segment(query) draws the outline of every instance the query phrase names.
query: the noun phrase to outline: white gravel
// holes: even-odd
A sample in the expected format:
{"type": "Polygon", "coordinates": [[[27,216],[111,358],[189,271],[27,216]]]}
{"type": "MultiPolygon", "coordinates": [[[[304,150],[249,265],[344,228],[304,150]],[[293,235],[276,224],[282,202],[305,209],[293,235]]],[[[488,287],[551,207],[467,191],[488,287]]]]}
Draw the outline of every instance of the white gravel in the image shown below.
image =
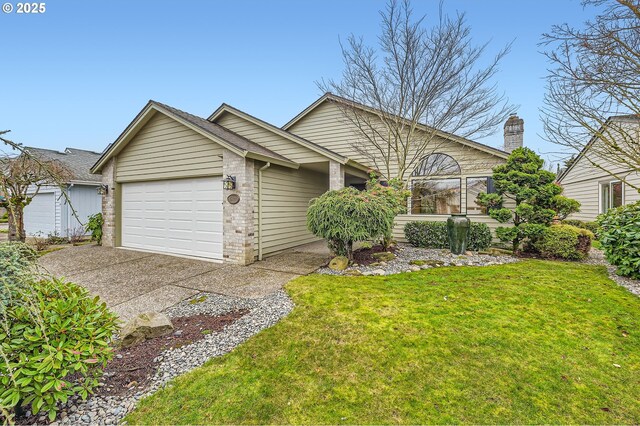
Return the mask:
{"type": "Polygon", "coordinates": [[[396,258],[387,262],[381,262],[377,265],[352,265],[343,271],[336,271],[326,267],[320,268],[317,272],[322,274],[337,275],[343,275],[358,274],[357,270],[363,275],[388,275],[406,272],[412,272],[435,267],[446,266],[489,266],[517,262],[519,259],[509,255],[499,255],[479,254],[475,252],[469,252],[465,255],[456,255],[445,249],[430,249],[414,247],[410,245],[401,244],[395,252],[396,258]],[[419,260],[427,261],[429,263],[421,266],[411,264],[409,262],[419,260]]]}
{"type": "MultiPolygon", "coordinates": [[[[133,409],[140,399],[153,393],[164,386],[172,379],[204,364],[207,360],[227,353],[260,331],[273,325],[290,313],[294,305],[284,291],[281,290],[266,297],[258,299],[245,299],[212,294],[200,294],[189,300],[196,300],[200,303],[183,302],[166,310],[165,313],[170,317],[189,316],[199,314],[219,315],[240,309],[249,309],[248,313],[220,331],[206,335],[203,339],[180,348],[168,349],[155,359],[160,363],[155,375],[144,389],[137,389],[127,396],[93,396],[83,402],[78,398],[72,398],[59,411],[57,421],[51,424],[58,425],[114,425],[120,423],[126,414],[133,409]],[[200,302],[202,296],[207,298],[200,302]]],[[[47,423],[45,416],[41,416],[38,423],[47,423]]]]}

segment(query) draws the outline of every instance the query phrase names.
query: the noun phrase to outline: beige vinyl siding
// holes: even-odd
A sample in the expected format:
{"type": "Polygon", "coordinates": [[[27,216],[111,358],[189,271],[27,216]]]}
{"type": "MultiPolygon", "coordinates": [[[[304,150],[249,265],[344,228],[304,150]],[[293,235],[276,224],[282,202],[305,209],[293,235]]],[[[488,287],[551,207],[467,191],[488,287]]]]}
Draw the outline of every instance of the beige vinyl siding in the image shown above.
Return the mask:
{"type": "Polygon", "coordinates": [[[252,141],[293,161],[301,164],[322,161],[327,161],[326,157],[314,151],[275,133],[235,115],[225,111],[215,122],[232,131],[252,141]]]}
{"type": "Polygon", "coordinates": [[[154,115],[117,156],[116,178],[117,182],[124,182],[210,176],[222,174],[222,147],[189,128],[158,112],[154,115]]]}
{"type": "MultiPolygon", "coordinates": [[[[262,234],[263,256],[274,254],[283,250],[319,240],[308,231],[306,225],[306,213],[309,201],[328,190],[328,176],[323,174],[304,169],[294,170],[272,165],[271,167],[262,172],[262,234]]],[[[258,250],[258,242],[257,237],[258,229],[257,198],[254,217],[256,234],[255,249],[258,250]]],[[[263,165],[256,163],[256,170],[263,165]]]]}
{"type": "MultiPolygon", "coordinates": [[[[325,101],[289,128],[288,131],[335,152],[365,165],[372,166],[371,161],[356,150],[353,145],[364,146],[368,143],[359,131],[345,116],[338,106],[334,102],[325,101]]],[[[483,151],[463,145],[457,142],[438,138],[432,145],[428,153],[437,152],[448,154],[458,161],[464,175],[485,175],[490,169],[496,165],[504,163],[503,159],[483,151]]],[[[397,171],[393,168],[392,173],[397,171]]]]}
{"type": "MultiPolygon", "coordinates": [[[[594,221],[600,212],[600,185],[604,183],[619,180],[602,170],[593,166],[589,160],[582,155],[568,173],[562,177],[560,183],[564,189],[563,195],[581,202],[581,208],[579,212],[571,215],[570,218],[588,221],[594,221]]],[[[592,158],[592,160],[606,169],[611,171],[635,186],[640,187],[640,173],[627,170],[623,167],[611,163],[605,159],[599,158],[592,158]]],[[[623,192],[623,200],[624,204],[629,204],[640,201],[640,194],[634,188],[629,185],[624,185],[623,192]]]]}

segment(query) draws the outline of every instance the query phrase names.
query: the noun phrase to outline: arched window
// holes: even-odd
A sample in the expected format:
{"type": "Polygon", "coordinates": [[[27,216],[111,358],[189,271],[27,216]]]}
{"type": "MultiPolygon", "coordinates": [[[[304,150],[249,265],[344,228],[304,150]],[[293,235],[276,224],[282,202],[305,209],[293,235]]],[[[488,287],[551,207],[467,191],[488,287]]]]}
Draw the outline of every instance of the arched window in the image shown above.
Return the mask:
{"type": "Polygon", "coordinates": [[[411,176],[430,176],[457,175],[461,174],[460,166],[454,158],[446,154],[440,153],[434,153],[423,158],[416,168],[415,168],[411,176]]]}

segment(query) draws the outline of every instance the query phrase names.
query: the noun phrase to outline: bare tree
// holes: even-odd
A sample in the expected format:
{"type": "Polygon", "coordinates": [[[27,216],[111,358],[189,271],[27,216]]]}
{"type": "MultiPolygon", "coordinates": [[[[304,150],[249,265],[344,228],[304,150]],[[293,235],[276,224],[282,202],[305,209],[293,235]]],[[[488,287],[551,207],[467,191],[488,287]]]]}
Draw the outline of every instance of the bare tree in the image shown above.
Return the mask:
{"type": "Polygon", "coordinates": [[[361,140],[353,143],[353,147],[388,179],[396,178],[404,181],[424,157],[439,150],[445,138],[450,138],[454,134],[462,138],[481,137],[492,134],[513,109],[497,91],[492,79],[497,72],[499,63],[511,48],[509,44],[490,59],[484,58],[487,44],[476,46],[472,44],[470,27],[466,24],[464,13],[451,18],[444,15],[441,7],[439,19],[426,29],[426,17],[415,19],[408,0],[399,3],[395,0],[390,0],[385,10],[381,12],[382,32],[379,38],[379,51],[366,45],[362,38],[351,35],[341,49],[345,67],[341,81],[323,81],[318,84],[323,91],[335,93],[346,101],[338,103],[347,121],[354,125],[361,140]]]}
{"type": "Polygon", "coordinates": [[[61,186],[70,176],[68,169],[58,162],[51,160],[41,159],[32,155],[21,145],[2,137],[9,131],[0,131],[0,140],[12,149],[18,151],[18,155],[3,155],[0,159],[0,206],[6,208],[8,213],[9,235],[9,241],[25,241],[26,235],[24,225],[24,209],[38,193],[42,187],[50,185],[61,186]]]}
{"type": "MultiPolygon", "coordinates": [[[[571,155],[583,150],[583,157],[595,167],[625,182],[628,171],[640,171],[640,0],[583,0],[583,7],[600,8],[595,18],[586,22],[583,28],[574,28],[566,24],[554,26],[549,34],[544,34],[542,44],[547,49],[544,53],[550,62],[547,80],[547,88],[542,115],[546,139],[569,149],[571,155]]],[[[630,186],[639,189],[627,181],[630,186]]]]}

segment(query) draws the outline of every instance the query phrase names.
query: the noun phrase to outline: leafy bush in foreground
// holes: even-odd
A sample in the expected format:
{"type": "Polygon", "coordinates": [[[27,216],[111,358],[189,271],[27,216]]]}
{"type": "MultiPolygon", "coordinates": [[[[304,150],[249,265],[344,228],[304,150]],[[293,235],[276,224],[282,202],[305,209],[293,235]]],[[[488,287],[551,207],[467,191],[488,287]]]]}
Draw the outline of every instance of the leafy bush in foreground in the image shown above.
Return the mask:
{"type": "Polygon", "coordinates": [[[58,402],[65,402],[70,396],[79,394],[83,399],[96,387],[101,370],[112,355],[109,344],[113,333],[117,330],[116,318],[98,298],[92,298],[85,289],[75,284],[58,279],[41,275],[35,269],[31,251],[15,244],[0,245],[0,263],[11,266],[10,272],[3,268],[1,277],[3,293],[0,317],[0,412],[6,418],[10,418],[10,409],[18,413],[23,406],[29,405],[33,413],[47,412],[51,420],[55,418],[58,402]]]}
{"type": "Polygon", "coordinates": [[[625,276],[640,279],[640,201],[633,204],[612,209],[598,217],[597,221],[601,228],[599,236],[607,260],[613,265],[617,266],[617,274],[625,276]]]}
{"type": "MultiPolygon", "coordinates": [[[[404,228],[405,237],[413,246],[420,247],[440,249],[449,249],[449,243],[446,222],[424,221],[407,222],[404,228]]],[[[485,223],[473,223],[472,221],[469,231],[468,249],[474,251],[485,250],[490,246],[492,238],[490,229],[485,223]]]]}
{"type": "Polygon", "coordinates": [[[571,225],[579,228],[586,229],[592,232],[597,239],[599,233],[600,227],[598,223],[593,221],[585,221],[574,219],[566,219],[561,222],[562,224],[571,225]]]}

